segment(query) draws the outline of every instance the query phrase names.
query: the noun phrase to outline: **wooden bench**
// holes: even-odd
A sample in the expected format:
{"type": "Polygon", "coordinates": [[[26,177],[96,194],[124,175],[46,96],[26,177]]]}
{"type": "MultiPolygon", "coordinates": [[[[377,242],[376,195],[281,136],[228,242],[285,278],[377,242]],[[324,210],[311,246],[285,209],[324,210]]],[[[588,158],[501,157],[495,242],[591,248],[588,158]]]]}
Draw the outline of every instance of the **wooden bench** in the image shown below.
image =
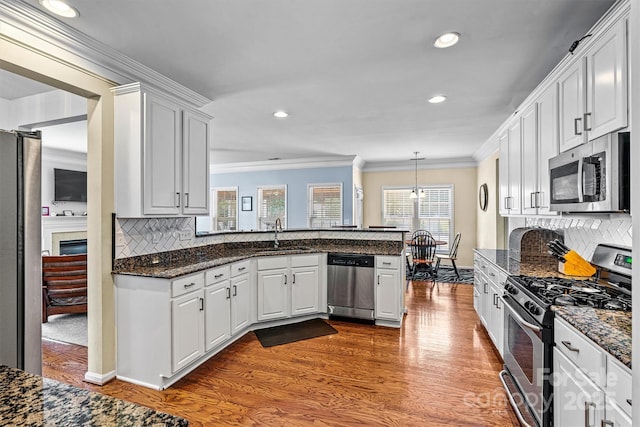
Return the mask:
{"type": "Polygon", "coordinates": [[[78,255],[42,256],[42,288],[43,292],[42,323],[48,322],[48,316],[56,314],[87,313],[87,254],[79,254],[78,255]]]}

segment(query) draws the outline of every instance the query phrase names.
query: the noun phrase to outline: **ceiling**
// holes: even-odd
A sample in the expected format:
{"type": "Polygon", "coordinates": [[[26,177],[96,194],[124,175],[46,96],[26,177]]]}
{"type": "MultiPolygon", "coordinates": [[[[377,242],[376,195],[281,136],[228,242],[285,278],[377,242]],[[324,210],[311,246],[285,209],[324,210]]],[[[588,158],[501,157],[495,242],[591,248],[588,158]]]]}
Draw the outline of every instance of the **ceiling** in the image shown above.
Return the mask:
{"type": "MultiPolygon", "coordinates": [[[[212,163],[224,163],[356,154],[368,163],[408,161],[416,150],[429,160],[468,159],[565,55],[572,42],[581,37],[615,1],[611,0],[297,0],[162,0],[123,0],[95,1],[67,0],[81,12],[79,18],[60,20],[214,101],[204,109],[214,116],[212,163]],[[436,36],[448,30],[462,33],[460,44],[448,49],[436,49],[431,45],[436,36]],[[426,100],[437,93],[449,97],[443,104],[430,104],[426,100]],[[281,109],[291,113],[287,119],[275,119],[271,113],[281,109]]],[[[37,0],[24,1],[41,9],[37,0]]]]}

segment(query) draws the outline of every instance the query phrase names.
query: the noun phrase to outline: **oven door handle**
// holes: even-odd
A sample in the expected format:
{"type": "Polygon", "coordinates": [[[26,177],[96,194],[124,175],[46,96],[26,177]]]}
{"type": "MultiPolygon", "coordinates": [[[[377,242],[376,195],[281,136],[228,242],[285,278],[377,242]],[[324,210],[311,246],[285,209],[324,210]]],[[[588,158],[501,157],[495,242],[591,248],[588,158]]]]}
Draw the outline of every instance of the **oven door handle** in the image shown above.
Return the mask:
{"type": "Polygon", "coordinates": [[[525,421],[523,416],[513,397],[512,396],[510,391],[503,376],[509,375],[506,370],[502,370],[499,374],[499,378],[505,390],[510,403],[519,421],[523,427],[533,427],[525,421]]]}
{"type": "Polygon", "coordinates": [[[509,306],[508,302],[506,302],[502,296],[500,296],[500,300],[502,300],[504,306],[507,306],[511,315],[523,326],[524,326],[536,332],[540,332],[541,328],[536,325],[533,324],[526,321],[514,310],[509,306]]]}

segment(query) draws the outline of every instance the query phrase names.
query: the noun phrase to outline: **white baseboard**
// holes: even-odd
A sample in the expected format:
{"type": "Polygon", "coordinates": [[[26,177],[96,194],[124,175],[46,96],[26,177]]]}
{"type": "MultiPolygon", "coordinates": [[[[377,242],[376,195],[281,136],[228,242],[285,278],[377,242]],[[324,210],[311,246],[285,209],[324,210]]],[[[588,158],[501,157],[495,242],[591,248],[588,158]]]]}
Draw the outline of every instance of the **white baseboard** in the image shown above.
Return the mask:
{"type": "Polygon", "coordinates": [[[112,371],[105,374],[100,374],[87,371],[84,376],[84,381],[94,384],[99,385],[103,385],[115,378],[116,374],[115,370],[112,371]]]}

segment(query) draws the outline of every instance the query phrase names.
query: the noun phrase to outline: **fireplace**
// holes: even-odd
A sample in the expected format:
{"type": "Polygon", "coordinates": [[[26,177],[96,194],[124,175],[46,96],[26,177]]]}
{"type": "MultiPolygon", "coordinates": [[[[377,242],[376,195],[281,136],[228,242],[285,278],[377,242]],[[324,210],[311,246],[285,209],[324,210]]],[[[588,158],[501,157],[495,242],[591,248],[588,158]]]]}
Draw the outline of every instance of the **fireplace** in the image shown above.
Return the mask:
{"type": "Polygon", "coordinates": [[[63,240],[59,242],[59,255],[67,255],[82,254],[87,253],[87,239],[74,239],[72,240],[63,240]]]}

